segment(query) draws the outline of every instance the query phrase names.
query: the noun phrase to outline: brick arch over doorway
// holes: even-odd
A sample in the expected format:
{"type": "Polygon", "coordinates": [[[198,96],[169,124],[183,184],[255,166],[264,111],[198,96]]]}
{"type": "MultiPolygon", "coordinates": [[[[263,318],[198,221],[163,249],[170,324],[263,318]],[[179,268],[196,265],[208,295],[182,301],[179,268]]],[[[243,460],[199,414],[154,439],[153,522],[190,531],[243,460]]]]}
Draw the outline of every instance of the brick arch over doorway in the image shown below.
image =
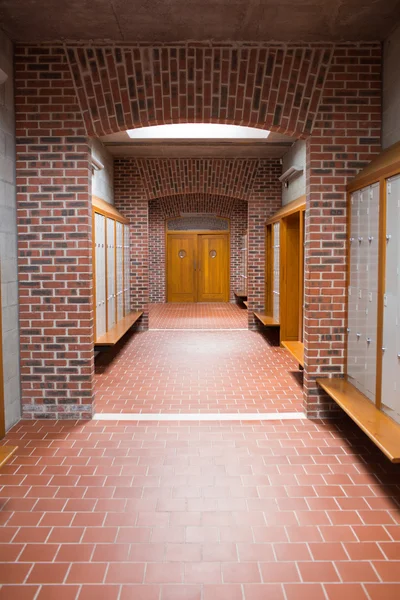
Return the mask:
{"type": "MultiPolygon", "coordinates": [[[[128,127],[183,121],[228,122],[269,128],[307,138],[307,236],[305,287],[305,405],[310,416],[327,416],[332,406],[314,383],[319,373],[341,374],[344,361],[345,269],[345,183],[380,150],[381,101],[381,48],[379,43],[269,45],[189,44],[165,46],[54,44],[16,47],[16,106],[21,342],[21,361],[24,413],[25,417],[89,417],[93,410],[93,336],[90,185],[91,177],[89,136],[116,132],[128,127]]],[[[137,227],[138,271],[148,259],[148,246],[141,248],[141,223],[137,227]]],[[[253,184],[253,193],[259,194],[261,208],[267,184],[261,180],[253,184]]],[[[263,228],[264,212],[253,214],[259,228],[263,228]]],[[[147,200],[143,200],[143,220],[147,219],[147,200]]],[[[261,251],[259,268],[261,274],[263,255],[261,251]]]]}
{"type": "Polygon", "coordinates": [[[230,300],[234,301],[234,290],[243,289],[244,282],[240,275],[242,266],[241,259],[244,253],[241,253],[242,237],[247,232],[248,210],[248,203],[235,198],[205,194],[179,194],[181,195],[163,197],[158,199],[150,200],[149,205],[149,298],[150,302],[166,302],[166,258],[165,254],[166,246],[166,219],[185,213],[209,213],[228,218],[230,222],[230,300]]]}

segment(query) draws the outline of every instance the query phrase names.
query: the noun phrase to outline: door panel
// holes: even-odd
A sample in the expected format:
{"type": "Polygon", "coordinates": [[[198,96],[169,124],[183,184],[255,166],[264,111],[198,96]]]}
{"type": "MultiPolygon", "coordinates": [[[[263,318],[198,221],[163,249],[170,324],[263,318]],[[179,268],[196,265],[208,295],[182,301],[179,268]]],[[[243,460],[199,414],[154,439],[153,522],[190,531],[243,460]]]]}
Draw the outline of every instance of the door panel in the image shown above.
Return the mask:
{"type": "Polygon", "coordinates": [[[228,249],[228,236],[215,234],[202,234],[198,236],[198,302],[227,302],[229,299],[229,272],[228,249]]]}
{"type": "Polygon", "coordinates": [[[168,235],[167,261],[167,298],[168,302],[196,302],[196,293],[195,264],[197,252],[197,238],[196,234],[183,234],[168,235]]]}

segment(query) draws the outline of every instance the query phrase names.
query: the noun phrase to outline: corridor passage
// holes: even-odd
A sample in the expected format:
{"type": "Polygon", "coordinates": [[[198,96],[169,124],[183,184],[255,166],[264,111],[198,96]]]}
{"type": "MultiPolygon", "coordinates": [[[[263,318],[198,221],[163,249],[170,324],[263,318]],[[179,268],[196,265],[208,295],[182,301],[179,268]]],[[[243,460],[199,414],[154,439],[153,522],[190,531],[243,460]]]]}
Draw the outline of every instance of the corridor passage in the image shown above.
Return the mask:
{"type": "Polygon", "coordinates": [[[392,465],[355,425],[345,421],[341,426],[303,421],[223,423],[148,423],[45,421],[22,421],[9,432],[4,442],[18,445],[17,455],[0,472],[0,582],[0,600],[398,600],[400,578],[399,466],[392,465]]]}
{"type": "Polygon", "coordinates": [[[240,331],[235,330],[244,314],[247,323],[247,311],[229,304],[215,306],[198,304],[184,305],[167,304],[150,308],[151,328],[158,318],[159,329],[162,325],[165,329],[131,334],[112,352],[105,353],[96,359],[96,412],[108,413],[240,413],[293,412],[302,410],[302,398],[301,375],[298,370],[298,366],[285,349],[270,344],[262,334],[244,329],[240,331]],[[184,330],[190,325],[197,325],[198,330],[184,330]],[[230,330],[221,330],[231,323],[235,327],[230,330]],[[174,324],[177,330],[171,329],[174,324]]]}
{"type": "Polygon", "coordinates": [[[150,329],[247,329],[248,321],[248,311],[240,307],[236,304],[228,303],[179,303],[161,304],[149,304],[150,329]]]}

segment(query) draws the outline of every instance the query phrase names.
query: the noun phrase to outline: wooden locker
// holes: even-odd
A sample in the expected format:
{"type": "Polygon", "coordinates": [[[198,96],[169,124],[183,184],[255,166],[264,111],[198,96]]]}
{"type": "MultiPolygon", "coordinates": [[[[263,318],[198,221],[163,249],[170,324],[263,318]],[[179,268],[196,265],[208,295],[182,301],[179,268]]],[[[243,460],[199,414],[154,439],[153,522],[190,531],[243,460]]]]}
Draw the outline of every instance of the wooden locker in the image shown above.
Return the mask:
{"type": "Polygon", "coordinates": [[[124,308],[123,301],[124,303],[123,291],[124,283],[123,278],[124,274],[123,255],[123,224],[119,222],[116,222],[116,296],[117,322],[123,318],[124,314],[124,308]]]}
{"type": "Polygon", "coordinates": [[[95,273],[96,277],[95,281],[96,289],[96,337],[99,337],[106,333],[106,246],[105,225],[106,219],[102,214],[95,213],[95,273]]]}
{"type": "Polygon", "coordinates": [[[130,311],[130,232],[129,225],[125,224],[124,227],[124,311],[125,317],[130,311]]]}

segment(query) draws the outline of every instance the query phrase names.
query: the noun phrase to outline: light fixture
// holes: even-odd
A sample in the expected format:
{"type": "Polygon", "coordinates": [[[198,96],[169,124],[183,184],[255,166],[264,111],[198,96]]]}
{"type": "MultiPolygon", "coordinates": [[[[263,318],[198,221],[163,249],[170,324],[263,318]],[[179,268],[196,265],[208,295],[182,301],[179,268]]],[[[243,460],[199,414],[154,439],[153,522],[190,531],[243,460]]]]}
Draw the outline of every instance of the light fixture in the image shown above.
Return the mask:
{"type": "Polygon", "coordinates": [[[304,169],[303,167],[297,166],[292,166],[284,172],[279,178],[279,179],[284,185],[287,188],[289,185],[290,180],[296,177],[302,173],[303,173],[304,169]]]}
{"type": "Polygon", "coordinates": [[[156,126],[144,127],[128,130],[127,133],[130,138],[138,140],[149,139],[250,139],[257,139],[264,140],[268,138],[270,131],[251,127],[224,124],[202,123],[181,123],[179,124],[173,124],[156,126]]]}

